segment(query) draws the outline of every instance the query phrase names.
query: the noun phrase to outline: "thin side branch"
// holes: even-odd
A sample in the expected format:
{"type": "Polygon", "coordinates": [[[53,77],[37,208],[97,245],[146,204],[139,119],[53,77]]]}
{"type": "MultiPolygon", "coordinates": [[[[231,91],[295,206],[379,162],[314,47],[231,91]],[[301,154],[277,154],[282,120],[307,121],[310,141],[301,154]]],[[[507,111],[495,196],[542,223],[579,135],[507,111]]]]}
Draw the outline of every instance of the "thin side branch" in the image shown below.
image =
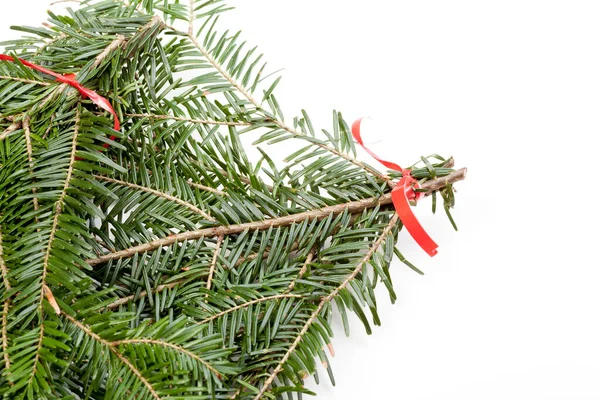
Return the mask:
{"type": "MultiPolygon", "coordinates": [[[[280,227],[315,219],[320,220],[332,214],[337,215],[347,210],[351,214],[359,213],[368,208],[392,203],[392,197],[390,192],[378,198],[374,197],[295,214],[276,218],[226,226],[219,226],[180,233],[122,250],[104,255],[95,259],[87,260],[88,264],[92,266],[115,260],[132,257],[136,254],[151,251],[180,242],[188,240],[196,240],[202,238],[224,236],[241,233],[246,230],[254,231],[280,227]]],[[[426,182],[421,186],[429,193],[444,188],[447,182],[454,183],[464,179],[467,169],[461,169],[445,177],[426,182]]]]}
{"type": "Polygon", "coordinates": [[[118,351],[114,342],[107,341],[95,333],[88,327],[71,316],[67,314],[63,314],[65,318],[89,336],[106,347],[139,379],[156,400],[161,400],[161,398],[151,384],[142,374],[122,353],[118,351]]]}
{"type": "MultiPolygon", "coordinates": [[[[33,151],[31,138],[30,125],[30,120],[28,115],[23,120],[23,127],[25,136],[26,144],[26,150],[27,150],[30,173],[32,176],[34,167],[33,158],[33,151]]],[[[37,196],[37,188],[33,187],[32,189],[33,197],[33,201],[34,211],[38,212],[39,208],[39,204],[37,196]]],[[[38,219],[36,216],[36,223],[38,219]]]]}
{"type": "Polygon", "coordinates": [[[127,340],[122,340],[110,342],[111,345],[114,346],[132,344],[150,344],[157,345],[173,349],[178,351],[194,359],[199,362],[205,366],[213,373],[220,378],[221,376],[219,372],[209,363],[205,360],[188,350],[181,346],[160,340],[148,339],[125,339],[127,340]]]}
{"type": "Polygon", "coordinates": [[[219,318],[224,315],[253,305],[272,300],[276,300],[286,298],[301,298],[304,296],[294,294],[283,293],[285,294],[280,294],[261,298],[250,301],[228,309],[214,315],[199,322],[196,322],[196,324],[201,325],[209,322],[219,318]]]}
{"type": "MultiPolygon", "coordinates": [[[[4,302],[3,306],[2,317],[2,347],[3,355],[5,366],[5,371],[9,370],[11,364],[10,359],[8,352],[8,315],[10,304],[10,300],[8,297],[4,302]]],[[[2,231],[0,228],[0,270],[4,287],[7,292],[11,290],[12,288],[8,279],[8,270],[4,261],[3,244],[3,240],[2,231]]]]}
{"type": "MultiPolygon", "coordinates": [[[[106,309],[109,310],[116,308],[133,300],[137,298],[137,299],[145,297],[148,295],[148,292],[144,290],[138,295],[132,295],[121,298],[106,306],[106,309]]],[[[179,280],[166,284],[160,285],[151,293],[154,294],[159,293],[165,290],[174,288],[176,286],[181,284],[185,282],[185,280],[179,280]]]]}
{"type": "MultiPolygon", "coordinates": [[[[262,110],[262,104],[257,100],[231,75],[224,68],[197,39],[193,32],[189,32],[185,34],[181,32],[185,36],[187,36],[194,45],[222,76],[246,98],[258,110],[262,110]]],[[[324,149],[346,160],[359,167],[380,179],[391,183],[391,178],[381,173],[375,169],[325,144],[313,143],[316,146],[324,149]]],[[[275,119],[271,121],[279,128],[282,129],[295,136],[300,137],[306,137],[304,133],[296,130],[288,126],[283,122],[275,119]]],[[[170,28],[177,32],[173,27],[168,27],[170,28]]]]}
{"type": "MultiPolygon", "coordinates": [[[[51,251],[56,233],[58,229],[58,224],[64,202],[70,183],[73,174],[73,170],[76,159],[77,142],[78,138],[80,123],[80,112],[78,107],[75,119],[70,158],[63,188],[59,197],[55,204],[55,213],[52,226],[45,253],[41,278],[41,283],[40,298],[38,306],[38,312],[42,321],[43,319],[43,299],[53,297],[51,292],[46,283],[46,279],[48,271],[51,251]]],[[[44,324],[40,322],[40,333],[38,342],[31,377],[30,375],[28,386],[31,385],[37,369],[40,357],[44,335],[44,324]]]]}
{"type": "Polygon", "coordinates": [[[4,260],[3,245],[3,236],[2,231],[0,226],[0,270],[3,281],[3,285],[5,286],[6,291],[7,291],[11,290],[11,286],[9,281],[8,278],[8,270],[4,260]]]}
{"type": "MultiPolygon", "coordinates": [[[[218,238],[217,243],[214,252],[210,267],[209,275],[207,281],[207,287],[206,285],[207,290],[211,290],[212,282],[218,259],[218,258],[224,238],[223,234],[218,238]]],[[[208,293],[207,292],[206,297],[208,297],[208,293]]]]}
{"type": "Polygon", "coordinates": [[[224,192],[217,189],[216,189],[200,184],[190,181],[185,181],[191,186],[197,188],[201,190],[210,192],[223,196],[227,196],[227,193],[224,192]]]}
{"type": "Polygon", "coordinates": [[[51,83],[38,81],[27,79],[0,75],[0,80],[8,80],[15,81],[43,86],[47,86],[51,85],[51,83]]]}
{"type": "Polygon", "coordinates": [[[214,223],[215,219],[199,208],[192,204],[186,201],[171,195],[159,191],[154,189],[139,185],[103,176],[97,175],[93,175],[96,179],[117,184],[123,186],[149,193],[161,198],[171,201],[183,206],[200,215],[204,218],[214,223]]]}
{"type": "Polygon", "coordinates": [[[391,219],[388,225],[351,274],[334,290],[327,296],[323,298],[315,310],[309,318],[286,353],[264,383],[258,394],[255,396],[254,400],[260,400],[269,388],[276,377],[282,370],[284,365],[298,346],[314,321],[316,320],[326,304],[328,303],[342,290],[359,274],[366,263],[368,263],[397,223],[399,217],[395,214],[391,219]]]}
{"type": "Polygon", "coordinates": [[[306,272],[308,268],[308,267],[313,260],[316,252],[316,248],[312,248],[314,249],[311,249],[308,255],[305,260],[301,269],[297,275],[292,281],[287,288],[285,293],[287,293],[291,292],[294,288],[297,280],[301,278],[306,272]]]}
{"type": "Polygon", "coordinates": [[[171,120],[187,122],[195,124],[215,125],[232,126],[251,126],[253,123],[245,122],[231,122],[225,121],[207,120],[193,119],[191,118],[177,117],[169,115],[140,114],[134,114],[128,113],[124,116],[132,117],[145,118],[157,120],[171,120]]]}

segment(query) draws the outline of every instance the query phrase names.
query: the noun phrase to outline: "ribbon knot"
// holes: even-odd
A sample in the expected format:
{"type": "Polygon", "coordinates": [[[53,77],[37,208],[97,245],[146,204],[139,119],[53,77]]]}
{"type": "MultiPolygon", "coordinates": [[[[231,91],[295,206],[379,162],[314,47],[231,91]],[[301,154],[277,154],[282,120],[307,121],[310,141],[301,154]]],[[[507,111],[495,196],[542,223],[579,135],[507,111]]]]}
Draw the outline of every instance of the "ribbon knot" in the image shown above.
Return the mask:
{"type": "Polygon", "coordinates": [[[402,177],[397,184],[392,190],[392,201],[396,211],[401,221],[409,233],[425,252],[432,257],[437,254],[438,245],[434,242],[421,225],[412,211],[410,201],[417,201],[424,197],[422,192],[415,191],[420,188],[418,181],[413,177],[410,170],[401,168],[399,165],[382,159],[364,145],[361,135],[360,130],[362,118],[353,123],[352,128],[352,134],[355,140],[373,157],[382,164],[390,169],[402,172],[402,177]]]}

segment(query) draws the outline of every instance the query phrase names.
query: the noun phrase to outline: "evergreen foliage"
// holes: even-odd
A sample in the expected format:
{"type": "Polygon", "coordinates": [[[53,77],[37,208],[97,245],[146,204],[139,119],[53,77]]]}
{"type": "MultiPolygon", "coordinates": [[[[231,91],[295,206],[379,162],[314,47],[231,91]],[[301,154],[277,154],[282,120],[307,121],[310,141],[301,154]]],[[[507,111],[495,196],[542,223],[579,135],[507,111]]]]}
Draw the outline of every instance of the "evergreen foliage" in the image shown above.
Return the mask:
{"type": "MultiPolygon", "coordinates": [[[[394,254],[413,268],[395,248],[400,224],[392,206],[390,192],[398,173],[385,174],[357,159],[352,138],[342,114],[334,111],[332,128],[317,133],[305,111],[287,125],[274,93],[279,80],[267,76],[262,56],[243,42],[239,33],[219,30],[218,15],[229,8],[219,0],[86,1],[66,15],[49,14],[49,24],[41,28],[18,27],[26,36],[4,44],[6,52],[62,73],[77,73],[78,82],[110,99],[124,127],[114,132],[112,118],[72,89],[17,63],[0,62],[0,302],[1,317],[0,394],[9,399],[218,399],[301,398],[304,378],[316,373],[316,359],[326,366],[332,380],[326,349],[332,338],[331,315],[338,309],[346,328],[352,311],[368,330],[380,324],[374,290],[378,281],[385,285],[392,301],[396,298],[388,269],[394,254]],[[270,159],[268,145],[285,141],[295,150],[283,168],[270,159]],[[239,138],[250,133],[259,135],[262,159],[251,162],[239,138]]],[[[463,178],[463,170],[453,171],[452,160],[435,156],[422,159],[424,167],[412,169],[426,192],[441,195],[446,212],[454,203],[452,183],[463,178]]]]}

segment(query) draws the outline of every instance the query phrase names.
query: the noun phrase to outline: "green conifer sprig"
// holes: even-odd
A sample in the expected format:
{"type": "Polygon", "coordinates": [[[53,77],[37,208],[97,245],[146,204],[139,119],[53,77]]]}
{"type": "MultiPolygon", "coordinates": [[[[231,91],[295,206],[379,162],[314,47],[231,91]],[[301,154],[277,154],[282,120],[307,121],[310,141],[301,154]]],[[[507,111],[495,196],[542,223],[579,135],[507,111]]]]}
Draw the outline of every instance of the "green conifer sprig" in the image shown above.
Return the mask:
{"type": "MultiPolygon", "coordinates": [[[[78,82],[110,99],[124,125],[120,132],[113,131],[111,118],[71,88],[17,63],[0,62],[0,272],[1,330],[0,395],[7,399],[224,399],[301,398],[304,378],[316,374],[317,358],[333,378],[326,351],[332,339],[331,315],[339,311],[347,333],[352,311],[371,332],[371,324],[380,325],[374,288],[380,281],[395,301],[389,266],[394,254],[412,268],[395,246],[401,225],[391,205],[391,190],[398,176],[392,171],[383,173],[357,158],[350,130],[340,112],[333,111],[332,128],[317,132],[305,110],[288,125],[275,96],[278,80],[269,76],[261,55],[241,41],[240,34],[219,30],[218,15],[230,8],[221,1],[89,0],[64,15],[49,14],[49,23],[42,28],[18,27],[26,36],[4,44],[6,52],[61,73],[77,73],[78,82]],[[295,150],[283,167],[269,157],[269,145],[284,141],[295,150]],[[240,137],[255,134],[262,157],[250,161],[240,137]]],[[[431,155],[411,169],[427,194],[441,195],[446,213],[454,203],[452,184],[464,178],[465,170],[453,170],[453,160],[431,155]]]]}

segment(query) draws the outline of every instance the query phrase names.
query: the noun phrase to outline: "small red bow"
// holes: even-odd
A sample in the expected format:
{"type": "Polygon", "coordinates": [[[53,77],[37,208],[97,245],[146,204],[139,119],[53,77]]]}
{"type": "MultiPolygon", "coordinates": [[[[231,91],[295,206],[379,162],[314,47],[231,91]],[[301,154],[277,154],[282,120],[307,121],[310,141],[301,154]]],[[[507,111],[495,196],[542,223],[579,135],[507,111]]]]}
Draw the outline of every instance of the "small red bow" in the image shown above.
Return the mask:
{"type": "Polygon", "coordinates": [[[360,130],[362,118],[353,123],[352,128],[352,134],[354,138],[365,150],[369,154],[383,165],[390,169],[403,172],[403,176],[392,191],[392,200],[396,211],[400,219],[407,230],[413,238],[427,254],[433,257],[437,252],[438,245],[434,242],[421,225],[412,211],[410,205],[410,201],[418,201],[423,197],[423,193],[414,191],[420,188],[418,181],[411,175],[411,171],[403,168],[396,164],[382,159],[364,145],[361,135],[360,130]]]}

